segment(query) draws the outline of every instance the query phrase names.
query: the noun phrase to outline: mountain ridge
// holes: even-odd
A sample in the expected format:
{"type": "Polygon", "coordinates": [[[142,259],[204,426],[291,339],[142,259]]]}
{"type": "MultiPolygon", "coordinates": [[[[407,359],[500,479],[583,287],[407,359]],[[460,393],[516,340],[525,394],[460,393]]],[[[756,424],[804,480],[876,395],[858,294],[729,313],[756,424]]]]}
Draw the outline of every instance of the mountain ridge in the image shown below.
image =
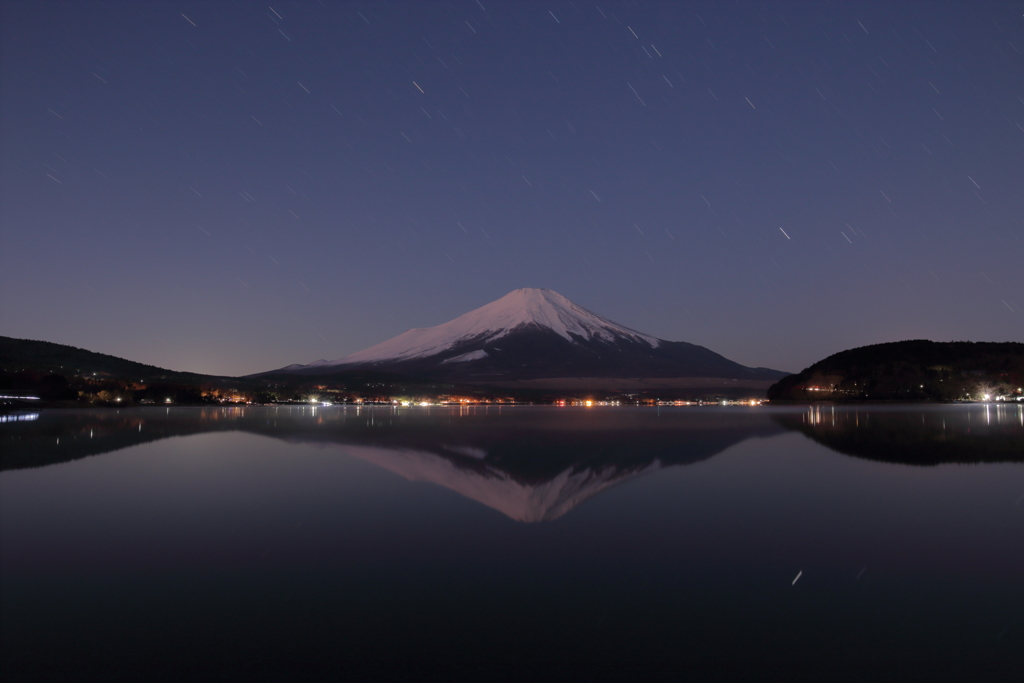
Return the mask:
{"type": "Polygon", "coordinates": [[[516,381],[568,377],[666,378],[671,377],[713,377],[759,382],[774,381],[789,373],[763,368],[748,368],[706,348],[686,342],[667,341],[616,323],[579,305],[552,290],[521,288],[445,323],[432,327],[411,329],[391,339],[333,361],[320,360],[306,365],[294,364],[252,376],[281,374],[324,375],[355,369],[371,369],[464,382],[516,381]]]}
{"type": "Polygon", "coordinates": [[[466,339],[479,337],[481,341],[495,341],[522,327],[533,325],[551,330],[571,343],[574,336],[586,339],[598,338],[611,341],[617,338],[627,338],[645,342],[656,348],[660,340],[615,323],[576,304],[554,291],[546,289],[519,288],[501,298],[440,325],[427,328],[413,328],[391,339],[334,361],[318,362],[309,365],[325,366],[424,357],[441,352],[466,339]]]}

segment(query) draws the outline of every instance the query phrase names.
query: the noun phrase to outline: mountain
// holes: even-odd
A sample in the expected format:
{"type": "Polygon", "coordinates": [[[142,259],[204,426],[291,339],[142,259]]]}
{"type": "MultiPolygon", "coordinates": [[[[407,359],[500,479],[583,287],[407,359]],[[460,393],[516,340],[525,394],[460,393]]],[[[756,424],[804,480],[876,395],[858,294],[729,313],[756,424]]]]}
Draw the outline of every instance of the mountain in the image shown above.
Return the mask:
{"type": "MultiPolygon", "coordinates": [[[[244,390],[254,393],[262,388],[259,382],[247,379],[204,375],[195,373],[174,371],[62,344],[0,336],[0,396],[39,397],[47,404],[79,402],[86,406],[96,400],[121,406],[137,400],[164,400],[171,398],[173,402],[201,402],[203,388],[216,388],[226,392],[244,390]]],[[[0,399],[0,411],[24,406],[19,399],[0,399]]]]}
{"type": "Polygon", "coordinates": [[[911,340],[866,346],[840,352],[815,363],[797,374],[786,377],[770,387],[767,395],[770,400],[806,401],[811,400],[909,400],[914,401],[947,400],[1021,400],[1024,383],[1024,344],[1016,342],[937,342],[926,340],[911,340]]]}
{"type": "Polygon", "coordinates": [[[0,336],[0,373],[30,372],[59,374],[69,377],[127,378],[137,381],[185,381],[197,383],[207,377],[194,373],[173,371],[67,345],[49,342],[0,336]]]}
{"type": "Polygon", "coordinates": [[[461,382],[500,384],[514,382],[576,378],[630,378],[635,380],[657,378],[718,379],[765,387],[788,373],[762,368],[748,368],[698,345],[663,340],[625,327],[583,308],[554,291],[543,289],[517,289],[504,297],[443,324],[431,328],[413,329],[389,340],[334,361],[321,360],[307,365],[295,364],[260,375],[282,374],[321,375],[368,369],[461,382]]]}

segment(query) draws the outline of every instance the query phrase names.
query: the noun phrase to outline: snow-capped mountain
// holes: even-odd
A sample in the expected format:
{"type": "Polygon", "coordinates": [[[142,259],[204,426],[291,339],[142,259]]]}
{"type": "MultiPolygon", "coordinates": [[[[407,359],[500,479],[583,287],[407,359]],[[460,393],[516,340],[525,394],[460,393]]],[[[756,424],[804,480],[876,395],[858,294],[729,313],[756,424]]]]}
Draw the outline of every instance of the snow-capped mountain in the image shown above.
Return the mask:
{"type": "Polygon", "coordinates": [[[565,377],[706,377],[772,381],[787,374],[762,368],[747,368],[705,348],[683,342],[668,342],[621,325],[589,311],[550,289],[518,289],[497,300],[443,324],[430,328],[412,329],[389,340],[337,360],[322,360],[306,365],[294,364],[265,374],[325,374],[353,370],[377,370],[467,382],[565,377]]]}
{"type": "MultiPolygon", "coordinates": [[[[517,289],[502,298],[441,325],[423,329],[412,329],[394,338],[326,365],[408,360],[438,355],[472,340],[480,344],[491,343],[525,326],[536,326],[553,332],[570,343],[579,340],[600,340],[608,342],[627,340],[644,343],[656,348],[659,340],[617,324],[591,312],[553,291],[544,289],[517,289]]],[[[484,358],[482,348],[468,353],[447,358],[446,362],[462,362],[484,358]]]]}

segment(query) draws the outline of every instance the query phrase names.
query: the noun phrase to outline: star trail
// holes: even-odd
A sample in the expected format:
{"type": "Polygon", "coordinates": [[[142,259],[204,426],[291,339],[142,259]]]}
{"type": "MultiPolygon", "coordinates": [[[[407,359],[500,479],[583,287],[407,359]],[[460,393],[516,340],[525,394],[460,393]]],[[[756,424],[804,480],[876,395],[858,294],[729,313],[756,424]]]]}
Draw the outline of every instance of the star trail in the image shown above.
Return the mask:
{"type": "Polygon", "coordinates": [[[2,334],[65,343],[175,369],[220,374],[240,374],[349,354],[413,328],[437,325],[522,287],[547,287],[616,322],[658,337],[701,344],[743,364],[795,371],[844,348],[904,339],[1022,341],[1024,333],[1024,3],[508,2],[71,2],[2,4],[2,253],[2,334]]]}

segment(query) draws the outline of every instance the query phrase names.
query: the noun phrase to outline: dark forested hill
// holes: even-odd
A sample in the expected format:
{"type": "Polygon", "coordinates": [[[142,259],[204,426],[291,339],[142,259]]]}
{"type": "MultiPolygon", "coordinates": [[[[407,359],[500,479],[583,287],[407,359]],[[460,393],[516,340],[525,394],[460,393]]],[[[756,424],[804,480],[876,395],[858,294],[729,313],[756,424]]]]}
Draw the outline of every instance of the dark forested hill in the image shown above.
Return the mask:
{"type": "Polygon", "coordinates": [[[139,400],[185,402],[201,402],[204,394],[214,387],[225,392],[254,387],[253,383],[242,379],[210,376],[193,373],[173,371],[71,346],[42,341],[19,339],[0,336],[0,393],[21,396],[34,395],[50,402],[83,402],[89,404],[96,402],[123,405],[139,400]]]}
{"type": "Polygon", "coordinates": [[[71,346],[49,342],[13,338],[0,336],[0,372],[10,373],[27,372],[64,375],[69,378],[78,377],[116,378],[144,382],[160,381],[199,382],[207,377],[194,373],[173,371],[71,346]]]}
{"type": "Polygon", "coordinates": [[[867,346],[840,352],[816,363],[799,373],[782,379],[768,390],[768,399],[797,401],[816,400],[1013,400],[1021,397],[1024,384],[1024,344],[1015,342],[936,342],[925,340],[914,340],[867,346]]]}

